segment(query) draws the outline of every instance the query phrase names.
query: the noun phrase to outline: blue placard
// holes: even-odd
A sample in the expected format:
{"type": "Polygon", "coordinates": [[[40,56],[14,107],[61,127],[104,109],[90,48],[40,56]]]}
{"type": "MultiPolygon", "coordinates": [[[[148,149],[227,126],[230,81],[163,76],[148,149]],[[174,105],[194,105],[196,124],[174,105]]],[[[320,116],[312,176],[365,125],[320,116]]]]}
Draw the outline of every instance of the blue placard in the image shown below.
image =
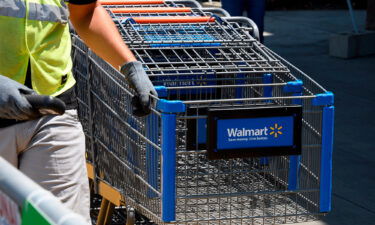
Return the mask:
{"type": "Polygon", "coordinates": [[[294,131],[294,118],[291,116],[284,116],[282,117],[272,117],[252,118],[230,119],[221,119],[217,121],[217,151],[234,149],[253,148],[280,147],[293,146],[294,131]]]}

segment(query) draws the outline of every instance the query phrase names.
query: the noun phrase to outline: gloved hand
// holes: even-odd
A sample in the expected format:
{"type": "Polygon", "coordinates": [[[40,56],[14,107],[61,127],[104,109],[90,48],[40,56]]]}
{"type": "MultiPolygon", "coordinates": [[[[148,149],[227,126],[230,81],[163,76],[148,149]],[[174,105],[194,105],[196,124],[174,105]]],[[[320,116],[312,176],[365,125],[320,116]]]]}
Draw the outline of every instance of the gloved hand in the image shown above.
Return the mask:
{"type": "Polygon", "coordinates": [[[0,75],[0,118],[7,119],[25,120],[29,119],[33,119],[36,117],[35,112],[30,104],[23,95],[32,94],[36,94],[33,90],[7,77],[0,75]]]}
{"type": "Polygon", "coordinates": [[[148,115],[151,111],[151,106],[155,106],[156,102],[152,97],[151,99],[150,94],[157,96],[157,93],[153,85],[144,70],[141,63],[137,61],[133,61],[135,62],[130,62],[122,66],[120,70],[125,77],[130,86],[136,91],[137,95],[134,96],[132,100],[133,110],[133,114],[140,117],[148,115]]]}

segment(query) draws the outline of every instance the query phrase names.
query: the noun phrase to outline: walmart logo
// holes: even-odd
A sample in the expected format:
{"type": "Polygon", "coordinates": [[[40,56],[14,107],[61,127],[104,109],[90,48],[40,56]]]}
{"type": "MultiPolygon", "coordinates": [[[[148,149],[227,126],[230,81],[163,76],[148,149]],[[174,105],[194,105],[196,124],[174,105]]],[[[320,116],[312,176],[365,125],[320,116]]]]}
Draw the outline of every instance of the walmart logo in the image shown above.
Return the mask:
{"type": "Polygon", "coordinates": [[[278,136],[284,134],[280,131],[284,128],[283,127],[278,125],[278,124],[273,125],[275,126],[270,127],[270,131],[271,129],[270,135],[275,136],[273,137],[278,138],[278,136]]]}
{"type": "Polygon", "coordinates": [[[284,133],[282,132],[283,126],[281,126],[276,123],[273,126],[269,127],[269,130],[266,126],[263,128],[253,129],[239,128],[241,129],[235,128],[227,128],[227,133],[229,138],[247,137],[251,137],[270,136],[268,135],[275,137],[273,138],[277,138],[284,133]]]}

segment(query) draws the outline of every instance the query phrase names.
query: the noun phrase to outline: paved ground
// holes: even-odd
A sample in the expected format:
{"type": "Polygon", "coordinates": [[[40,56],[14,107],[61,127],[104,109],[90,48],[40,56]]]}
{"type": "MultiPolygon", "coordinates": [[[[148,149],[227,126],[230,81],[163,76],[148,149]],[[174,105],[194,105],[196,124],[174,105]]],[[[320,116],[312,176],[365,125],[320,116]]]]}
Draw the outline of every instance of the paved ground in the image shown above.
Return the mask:
{"type": "MultiPolygon", "coordinates": [[[[265,44],[297,66],[312,77],[327,89],[335,93],[336,118],[335,131],[333,186],[333,208],[331,213],[317,222],[300,224],[307,225],[375,225],[375,87],[375,56],[347,60],[334,58],[328,55],[328,37],[335,33],[348,32],[352,30],[350,20],[346,11],[273,11],[267,13],[265,23],[266,31],[272,35],[266,37],[265,44]]],[[[365,11],[355,11],[356,17],[360,28],[364,29],[365,11]]]]}

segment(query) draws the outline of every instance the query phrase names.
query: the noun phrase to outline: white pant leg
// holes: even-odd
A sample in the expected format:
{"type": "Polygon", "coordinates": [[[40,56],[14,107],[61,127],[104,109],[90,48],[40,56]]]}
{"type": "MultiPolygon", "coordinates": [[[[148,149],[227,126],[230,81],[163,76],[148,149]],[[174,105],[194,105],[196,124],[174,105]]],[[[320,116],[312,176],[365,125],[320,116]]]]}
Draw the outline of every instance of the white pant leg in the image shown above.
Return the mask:
{"type": "MultiPolygon", "coordinates": [[[[50,191],[63,202],[63,204],[77,213],[82,215],[89,223],[90,219],[89,213],[90,201],[88,181],[85,159],[85,139],[81,124],[79,123],[76,110],[67,110],[65,114],[61,116],[45,116],[40,119],[26,122],[5,128],[9,132],[15,129],[16,141],[11,137],[8,146],[15,144],[17,149],[19,169],[26,175],[44,188],[50,191]]],[[[4,148],[0,145],[0,154],[7,155],[7,160],[12,162],[14,166],[17,162],[17,158],[14,160],[14,147],[7,150],[1,150],[4,148]]],[[[1,143],[4,137],[0,136],[1,143]]]]}
{"type": "Polygon", "coordinates": [[[16,126],[11,126],[4,128],[0,128],[0,156],[2,157],[14,166],[17,167],[18,165],[18,161],[17,144],[16,140],[17,132],[16,126]]]}

